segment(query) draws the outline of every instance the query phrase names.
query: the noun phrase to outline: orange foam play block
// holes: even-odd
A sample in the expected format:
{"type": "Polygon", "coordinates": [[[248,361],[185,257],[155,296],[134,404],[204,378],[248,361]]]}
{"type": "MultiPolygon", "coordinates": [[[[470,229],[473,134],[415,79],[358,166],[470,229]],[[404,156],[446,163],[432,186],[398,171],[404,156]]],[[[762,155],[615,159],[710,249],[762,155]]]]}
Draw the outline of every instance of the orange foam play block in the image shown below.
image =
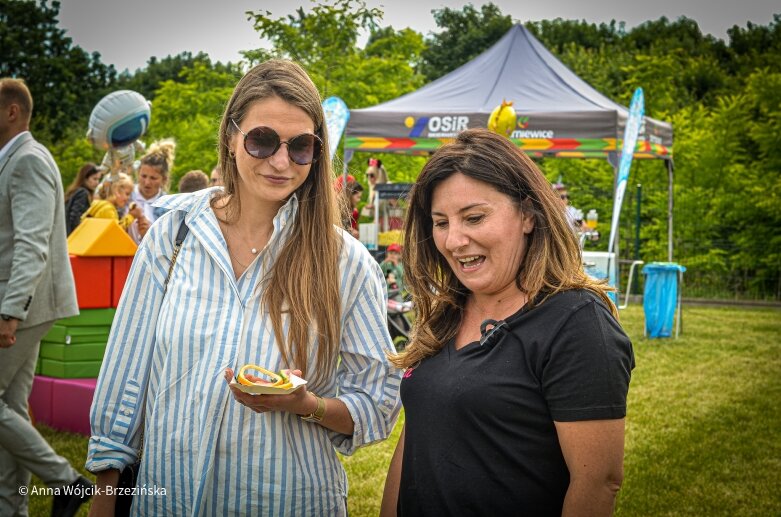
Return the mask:
{"type": "Polygon", "coordinates": [[[87,218],[68,236],[68,250],[70,254],[80,256],[99,256],[103,257],[124,256],[133,256],[137,250],[137,246],[131,237],[121,228],[115,219],[87,218]]]}
{"type": "Polygon", "coordinates": [[[132,257],[112,257],[112,280],[111,291],[112,303],[111,307],[117,308],[133,259],[132,257]]]}
{"type": "Polygon", "coordinates": [[[81,257],[70,254],[70,261],[76,287],[77,300],[80,309],[108,308],[112,307],[112,259],[108,257],[81,257]]]}

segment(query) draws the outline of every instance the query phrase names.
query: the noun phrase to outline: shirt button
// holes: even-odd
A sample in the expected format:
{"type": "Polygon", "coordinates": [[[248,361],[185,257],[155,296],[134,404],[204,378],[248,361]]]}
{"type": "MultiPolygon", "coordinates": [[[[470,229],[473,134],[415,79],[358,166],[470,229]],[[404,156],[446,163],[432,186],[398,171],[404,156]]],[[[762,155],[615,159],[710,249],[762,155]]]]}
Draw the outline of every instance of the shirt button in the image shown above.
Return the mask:
{"type": "Polygon", "coordinates": [[[129,416],[131,413],[132,412],[128,409],[124,409],[123,412],[124,415],[129,416]]]}

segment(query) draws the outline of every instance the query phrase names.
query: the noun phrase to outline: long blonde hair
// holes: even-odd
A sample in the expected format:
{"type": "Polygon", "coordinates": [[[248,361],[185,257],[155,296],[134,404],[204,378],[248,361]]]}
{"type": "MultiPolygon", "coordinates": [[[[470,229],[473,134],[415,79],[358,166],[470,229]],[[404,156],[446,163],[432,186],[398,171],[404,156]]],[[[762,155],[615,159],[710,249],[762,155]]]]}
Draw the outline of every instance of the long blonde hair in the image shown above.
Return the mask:
{"type": "Polygon", "coordinates": [[[223,173],[224,192],[212,198],[212,208],[221,200],[228,199],[225,212],[229,221],[235,220],[241,210],[239,197],[236,193],[239,177],[235,157],[231,155],[230,143],[237,131],[230,119],[240,124],[254,103],[272,97],[277,97],[307,113],[314,123],[315,134],[323,140],[322,155],[312,165],[306,180],[295,192],[298,199],[298,212],[292,224],[291,233],[271,268],[264,287],[263,305],[269,311],[277,344],[284,361],[288,366],[301,369],[308,379],[326,379],[328,371],[336,367],[340,342],[340,317],[339,262],[342,240],[336,228],[340,223],[335,191],[332,186],[333,174],[320,96],[313,82],[299,65],[285,60],[269,60],[252,68],[237,84],[227,105],[221,122],[219,138],[219,165],[223,173]],[[308,356],[315,338],[318,343],[316,359],[317,371],[309,372],[308,356]],[[290,312],[286,338],[283,332],[282,310],[290,312]]]}
{"type": "Polygon", "coordinates": [[[401,354],[391,357],[391,362],[402,368],[412,367],[425,358],[433,355],[455,336],[459,329],[468,292],[435,246],[432,231],[431,202],[436,186],[453,174],[460,173],[489,185],[507,196],[534,219],[534,228],[528,237],[527,249],[516,272],[516,286],[527,295],[529,307],[545,302],[549,296],[562,291],[581,288],[590,290],[599,296],[617,317],[617,311],[606,293],[612,289],[586,275],[583,270],[579,243],[567,220],[560,203],[544,176],[531,159],[506,138],[484,129],[470,129],[459,134],[455,141],[438,149],[424,167],[412,189],[406,222],[403,261],[405,265],[405,283],[415,302],[417,315],[410,343],[401,354]]]}
{"type": "Polygon", "coordinates": [[[114,200],[118,191],[123,188],[130,190],[132,190],[134,186],[132,178],[126,174],[122,173],[118,173],[114,178],[106,177],[98,187],[96,193],[97,198],[114,203],[114,200]]]}

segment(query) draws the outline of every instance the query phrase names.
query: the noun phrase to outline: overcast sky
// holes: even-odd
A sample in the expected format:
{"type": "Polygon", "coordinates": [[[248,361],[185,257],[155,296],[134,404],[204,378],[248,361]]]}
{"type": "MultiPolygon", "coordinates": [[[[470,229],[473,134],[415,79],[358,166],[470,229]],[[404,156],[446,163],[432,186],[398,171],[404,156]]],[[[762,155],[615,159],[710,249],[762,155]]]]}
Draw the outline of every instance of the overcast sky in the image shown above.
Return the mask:
{"type": "MultiPolygon", "coordinates": [[[[215,61],[236,61],[240,59],[239,51],[269,45],[260,40],[244,12],[248,10],[271,12],[274,18],[283,17],[302,5],[306,10],[314,4],[309,0],[61,0],[60,24],[77,45],[89,52],[99,51],[105,64],[114,64],[118,70],[142,68],[151,56],[163,57],[186,51],[196,52],[205,51],[215,61]]],[[[672,20],[684,15],[697,21],[701,31],[726,40],[726,30],[735,25],[744,27],[748,21],[765,26],[772,21],[774,13],[781,13],[781,1],[772,0],[493,0],[502,12],[521,22],[560,18],[567,19],[584,19],[591,22],[625,21],[628,28],[664,16],[672,20]]],[[[460,9],[469,2],[478,7],[482,1],[404,0],[367,0],[367,6],[381,8],[385,13],[382,25],[391,25],[397,29],[409,27],[426,35],[436,30],[431,10],[446,7],[460,9]]]]}

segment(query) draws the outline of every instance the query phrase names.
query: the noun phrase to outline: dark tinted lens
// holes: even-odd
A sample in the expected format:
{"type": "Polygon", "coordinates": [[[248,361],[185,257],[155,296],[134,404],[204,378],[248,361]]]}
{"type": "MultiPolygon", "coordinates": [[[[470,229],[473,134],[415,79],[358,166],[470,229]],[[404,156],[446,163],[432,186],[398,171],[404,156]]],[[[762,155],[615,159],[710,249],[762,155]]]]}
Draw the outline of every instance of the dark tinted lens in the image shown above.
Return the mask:
{"type": "Polygon", "coordinates": [[[313,134],[301,134],[291,139],[288,143],[288,149],[289,155],[292,161],[297,164],[302,165],[310,164],[319,157],[321,150],[321,142],[317,136],[313,134]]]}
{"type": "Polygon", "coordinates": [[[247,133],[245,140],[245,149],[247,153],[256,158],[267,158],[274,154],[280,145],[280,140],[278,134],[272,129],[268,127],[262,126],[253,129],[247,133]]]}

